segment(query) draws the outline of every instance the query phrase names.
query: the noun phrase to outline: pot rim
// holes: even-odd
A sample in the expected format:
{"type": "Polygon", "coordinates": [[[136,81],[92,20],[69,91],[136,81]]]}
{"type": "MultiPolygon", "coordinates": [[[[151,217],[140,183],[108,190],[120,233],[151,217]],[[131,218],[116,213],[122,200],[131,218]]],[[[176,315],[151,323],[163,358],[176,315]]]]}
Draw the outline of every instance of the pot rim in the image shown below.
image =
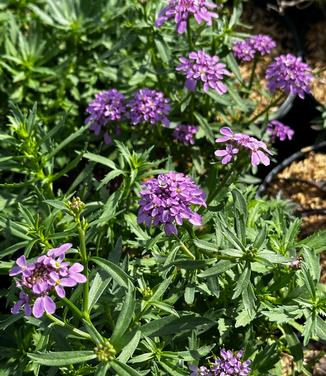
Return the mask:
{"type": "Polygon", "coordinates": [[[258,198],[262,198],[265,194],[267,186],[269,185],[277,174],[296,160],[302,159],[302,158],[310,152],[313,151],[315,152],[326,147],[326,141],[323,141],[317,144],[305,147],[296,152],[289,157],[285,159],[280,163],[273,168],[264,179],[257,191],[256,196],[258,198]]]}

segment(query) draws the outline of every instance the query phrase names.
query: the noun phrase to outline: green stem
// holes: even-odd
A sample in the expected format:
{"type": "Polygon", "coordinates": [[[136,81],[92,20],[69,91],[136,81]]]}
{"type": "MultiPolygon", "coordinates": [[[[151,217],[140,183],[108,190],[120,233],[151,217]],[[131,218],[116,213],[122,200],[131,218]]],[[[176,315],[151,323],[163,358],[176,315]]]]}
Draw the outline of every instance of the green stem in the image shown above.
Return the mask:
{"type": "Polygon", "coordinates": [[[253,119],[249,120],[247,124],[251,124],[253,123],[259,118],[266,113],[273,107],[277,104],[278,104],[280,100],[284,97],[284,94],[282,93],[263,110],[252,118],[253,119]]]}
{"type": "Polygon", "coordinates": [[[85,318],[85,317],[82,311],[79,310],[70,300],[65,297],[63,298],[62,299],[62,300],[80,319],[85,318]]]}
{"type": "Polygon", "coordinates": [[[183,250],[185,254],[189,256],[191,259],[195,260],[195,257],[185,244],[179,239],[177,235],[174,235],[175,237],[178,241],[182,250],[183,250]]]}
{"type": "Polygon", "coordinates": [[[84,267],[84,272],[86,279],[86,281],[83,286],[83,314],[86,319],[89,320],[89,312],[88,308],[89,302],[89,281],[88,258],[86,248],[85,232],[85,228],[81,222],[80,223],[80,218],[78,218],[78,228],[80,243],[80,251],[82,260],[84,267]]]}
{"type": "Polygon", "coordinates": [[[248,87],[248,95],[250,91],[251,90],[255,75],[257,65],[258,61],[257,55],[254,59],[252,68],[249,82],[248,87]]]}
{"type": "Polygon", "coordinates": [[[78,329],[75,328],[66,323],[61,320],[50,314],[46,314],[47,317],[57,325],[61,327],[65,328],[69,330],[73,333],[83,338],[90,340],[92,340],[91,336],[87,333],[78,329]]]}

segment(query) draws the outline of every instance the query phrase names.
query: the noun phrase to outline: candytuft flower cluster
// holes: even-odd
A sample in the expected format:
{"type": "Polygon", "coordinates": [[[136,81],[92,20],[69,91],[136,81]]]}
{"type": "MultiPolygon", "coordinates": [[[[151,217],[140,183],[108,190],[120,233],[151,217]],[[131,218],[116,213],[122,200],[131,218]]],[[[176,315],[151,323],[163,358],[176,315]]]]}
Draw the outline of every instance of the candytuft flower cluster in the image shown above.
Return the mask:
{"type": "Polygon", "coordinates": [[[225,64],[221,63],[218,56],[211,56],[204,51],[198,51],[196,52],[191,52],[187,58],[181,56],[179,59],[181,63],[177,66],[176,70],[182,72],[186,77],[186,81],[185,85],[188,90],[194,91],[198,81],[202,81],[204,91],[207,92],[211,88],[221,95],[228,91],[227,86],[222,81],[225,75],[226,76],[231,74],[226,68],[225,64]]]}
{"type": "Polygon", "coordinates": [[[273,141],[278,138],[280,141],[284,141],[287,139],[291,141],[295,133],[293,129],[276,120],[271,120],[268,125],[267,130],[271,135],[273,141]]]}
{"type": "Polygon", "coordinates": [[[241,61],[246,62],[253,60],[255,56],[263,56],[268,54],[276,47],[276,43],[269,35],[257,34],[259,35],[252,36],[248,38],[243,41],[236,42],[233,47],[233,52],[236,58],[241,61]]]}
{"type": "Polygon", "coordinates": [[[219,143],[227,143],[226,148],[222,150],[216,150],[214,154],[219,157],[222,157],[222,164],[228,164],[233,160],[234,156],[238,154],[241,149],[245,150],[250,153],[251,161],[251,165],[256,166],[261,163],[266,166],[270,164],[270,158],[265,154],[271,154],[271,152],[267,149],[267,145],[262,141],[256,139],[256,138],[240,133],[234,133],[229,127],[224,127],[219,130],[223,137],[218,137],[215,141],[219,143]]]}
{"type": "Polygon", "coordinates": [[[155,23],[155,27],[160,27],[166,22],[171,19],[174,19],[177,25],[177,32],[181,34],[185,32],[187,27],[187,22],[189,17],[193,16],[198,24],[205,22],[208,26],[212,25],[212,19],[218,17],[218,14],[211,11],[213,9],[217,8],[217,5],[209,1],[205,0],[170,0],[168,6],[167,6],[161,10],[155,23]]]}
{"type": "MultiPolygon", "coordinates": [[[[144,88],[136,92],[131,100],[127,103],[125,96],[115,89],[99,92],[94,99],[89,105],[85,111],[90,115],[85,119],[85,124],[90,124],[90,129],[98,136],[102,129],[108,126],[110,123],[115,124],[115,135],[120,135],[120,129],[118,122],[129,120],[133,125],[137,125],[141,123],[149,123],[153,125],[161,123],[165,126],[169,125],[168,115],[170,110],[169,99],[165,98],[163,93],[152,89],[144,88]]],[[[104,140],[106,144],[112,143],[110,132],[106,129],[104,136],[104,140]]]]}
{"type": "Polygon", "coordinates": [[[9,275],[14,276],[19,278],[16,282],[17,287],[21,288],[18,301],[12,308],[12,313],[17,314],[23,306],[26,317],[32,314],[37,318],[42,317],[44,313],[53,314],[56,309],[56,305],[51,295],[55,293],[61,298],[65,298],[65,287],[73,287],[80,283],[86,283],[86,277],[81,273],[85,267],[79,263],[75,263],[71,265],[69,261],[64,261],[66,251],[72,247],[71,243],[66,243],[57,248],[50,249],[46,254],[37,258],[36,262],[28,263],[25,256],[20,256],[16,261],[16,265],[11,270],[9,275]]]}
{"type": "MultiPolygon", "coordinates": [[[[90,114],[85,121],[86,124],[90,123],[90,130],[94,131],[96,135],[100,134],[102,127],[106,127],[110,123],[115,123],[122,120],[126,110],[124,100],[125,102],[125,97],[118,90],[114,89],[110,89],[110,90],[97,93],[94,100],[90,103],[86,110],[86,112],[90,114]]],[[[107,144],[111,143],[112,141],[108,131],[106,131],[104,135],[104,139],[107,144]]],[[[116,128],[116,133],[118,133],[120,129],[116,128]]]]}
{"type": "Polygon", "coordinates": [[[243,356],[243,351],[236,352],[236,353],[229,350],[221,349],[219,358],[214,361],[209,368],[203,366],[199,367],[193,366],[194,365],[189,366],[191,372],[190,376],[245,376],[249,375],[251,371],[250,366],[251,362],[250,360],[242,361],[241,359],[243,356]]]}
{"type": "Polygon", "coordinates": [[[193,125],[189,125],[179,124],[175,129],[173,133],[173,137],[185,145],[194,145],[195,143],[195,137],[198,131],[198,127],[193,125]]]}
{"type": "Polygon", "coordinates": [[[169,113],[170,109],[169,100],[165,98],[163,93],[158,91],[145,88],[146,89],[141,89],[135,93],[133,99],[127,104],[128,112],[128,117],[133,125],[136,125],[142,123],[149,123],[153,125],[161,123],[165,126],[169,126],[169,121],[167,117],[169,113]]]}
{"type": "Polygon", "coordinates": [[[182,225],[184,220],[188,220],[192,224],[197,226],[202,224],[202,219],[200,215],[192,210],[192,205],[198,205],[206,207],[205,198],[205,194],[194,182],[191,178],[186,176],[183,173],[170,172],[162,174],[143,183],[140,194],[141,198],[139,202],[140,206],[138,214],[138,223],[144,223],[148,227],[152,225],[157,226],[163,224],[166,235],[177,234],[177,229],[176,225],[182,225]]]}
{"type": "Polygon", "coordinates": [[[313,77],[311,68],[305,63],[303,63],[300,57],[296,57],[291,54],[277,56],[266,70],[266,78],[268,82],[268,87],[272,92],[278,89],[285,92],[286,94],[297,95],[303,99],[305,94],[310,92],[310,87],[313,77]]]}

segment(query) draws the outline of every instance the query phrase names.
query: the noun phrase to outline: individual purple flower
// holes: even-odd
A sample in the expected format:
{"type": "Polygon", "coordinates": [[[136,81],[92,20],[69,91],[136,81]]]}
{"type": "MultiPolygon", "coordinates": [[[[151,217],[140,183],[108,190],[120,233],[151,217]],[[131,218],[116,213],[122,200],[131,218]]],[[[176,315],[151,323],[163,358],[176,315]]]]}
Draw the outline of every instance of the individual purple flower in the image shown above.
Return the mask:
{"type": "Polygon", "coordinates": [[[211,2],[206,0],[170,0],[167,6],[161,10],[155,23],[155,27],[160,27],[166,22],[171,19],[174,19],[177,25],[177,31],[180,35],[185,32],[187,27],[187,22],[189,17],[193,16],[198,24],[205,22],[208,26],[212,25],[212,19],[218,17],[218,14],[211,11],[213,9],[217,8],[217,6],[211,2]]]}
{"type": "Polygon", "coordinates": [[[139,223],[144,223],[148,228],[151,224],[158,226],[163,224],[166,235],[177,234],[177,229],[176,225],[182,225],[185,218],[192,224],[197,226],[202,224],[202,219],[200,215],[192,210],[193,205],[200,205],[206,207],[205,194],[195,183],[192,179],[186,176],[183,173],[170,172],[158,175],[158,177],[150,179],[143,183],[140,192],[141,198],[139,202],[140,206],[137,219],[139,223]]]}
{"type": "Polygon", "coordinates": [[[83,274],[79,273],[85,268],[79,263],[75,263],[69,268],[68,273],[69,278],[73,280],[76,284],[79,283],[85,283],[87,279],[86,278],[83,274]]]}
{"type": "Polygon", "coordinates": [[[253,61],[254,57],[258,55],[263,56],[270,53],[276,46],[275,42],[269,35],[257,34],[259,35],[252,36],[248,38],[243,41],[236,42],[233,46],[233,52],[236,58],[241,61],[246,62],[253,61]]]}
{"type": "Polygon", "coordinates": [[[195,137],[198,131],[198,127],[193,125],[187,125],[179,124],[175,129],[173,133],[173,137],[177,140],[181,142],[186,145],[194,145],[195,143],[195,137]]]}
{"type": "Polygon", "coordinates": [[[161,123],[165,126],[169,126],[168,114],[170,110],[169,99],[165,98],[163,93],[152,89],[145,88],[141,89],[135,93],[133,99],[127,103],[128,112],[128,116],[134,126],[141,123],[149,123],[153,125],[161,123]]]}
{"type": "Polygon", "coordinates": [[[57,273],[55,272],[51,272],[50,275],[50,279],[49,283],[54,286],[54,288],[58,296],[61,298],[65,297],[66,293],[65,292],[64,287],[72,287],[78,284],[77,283],[74,279],[73,279],[68,276],[62,277],[57,273]]]}
{"type": "Polygon", "coordinates": [[[50,314],[54,313],[56,309],[55,303],[51,295],[54,291],[61,299],[65,296],[65,292],[64,287],[71,287],[75,286],[79,283],[86,283],[86,277],[80,273],[83,269],[82,264],[76,263],[70,266],[70,262],[64,260],[66,251],[72,247],[72,243],[65,243],[59,247],[48,250],[47,254],[38,257],[36,261],[31,263],[27,262],[24,256],[19,257],[16,262],[18,266],[13,267],[9,274],[19,278],[16,282],[17,287],[21,288],[18,301],[12,308],[12,313],[16,315],[23,306],[26,315],[33,315],[38,318],[46,312],[50,314]]]}
{"type": "Polygon", "coordinates": [[[267,130],[271,135],[273,142],[277,137],[280,141],[284,141],[287,139],[291,141],[295,133],[293,129],[276,120],[271,120],[268,125],[267,130]]]}
{"type": "Polygon", "coordinates": [[[245,376],[249,375],[251,370],[249,367],[251,363],[251,360],[242,361],[241,359],[243,355],[242,351],[235,353],[229,350],[221,349],[220,352],[220,356],[218,360],[217,358],[211,368],[212,374],[215,375],[224,375],[245,376]]]}
{"type": "Polygon", "coordinates": [[[225,75],[230,75],[230,73],[226,68],[225,64],[221,63],[218,56],[210,56],[204,51],[198,51],[196,52],[190,52],[188,58],[181,56],[179,59],[181,64],[177,66],[176,70],[182,72],[186,77],[186,81],[185,85],[188,90],[194,91],[198,81],[202,81],[204,91],[207,92],[211,88],[221,95],[228,91],[227,86],[222,81],[225,75]]]}
{"type": "Polygon", "coordinates": [[[56,305],[51,297],[46,294],[45,294],[35,299],[32,311],[34,316],[34,317],[38,318],[42,317],[45,312],[49,314],[53,314],[54,313],[56,309],[56,305]]]}
{"type": "Polygon", "coordinates": [[[229,144],[227,144],[225,150],[217,150],[214,152],[215,156],[222,157],[223,157],[222,161],[221,162],[222,164],[226,164],[230,163],[239,150],[238,148],[234,148],[233,145],[229,144]]]}
{"type": "Polygon", "coordinates": [[[305,94],[310,92],[310,87],[313,77],[311,68],[307,64],[303,63],[300,57],[296,57],[290,54],[285,55],[281,55],[275,58],[273,62],[269,65],[266,71],[266,76],[268,88],[273,92],[278,89],[283,90],[286,94],[297,95],[303,99],[305,94]]]}
{"type": "Polygon", "coordinates": [[[22,256],[20,256],[16,261],[17,266],[14,266],[9,273],[9,276],[15,276],[19,274],[22,274],[26,276],[31,274],[32,270],[36,267],[32,264],[28,265],[26,259],[24,255],[22,256]]]}
{"type": "MultiPolygon", "coordinates": [[[[119,133],[119,128],[116,123],[122,119],[125,113],[125,98],[118,90],[114,89],[110,89],[110,90],[97,93],[94,100],[90,103],[86,110],[86,112],[91,115],[87,117],[85,121],[86,124],[90,124],[90,128],[96,135],[100,134],[102,127],[106,127],[110,123],[115,123],[116,133],[119,133]]],[[[107,144],[113,142],[107,130],[104,134],[104,139],[107,144]]]]}
{"type": "Polygon", "coordinates": [[[251,159],[251,163],[254,167],[261,163],[267,166],[270,164],[270,160],[267,154],[271,154],[264,142],[257,139],[248,135],[240,133],[234,133],[231,129],[227,127],[223,127],[220,131],[222,137],[217,138],[215,141],[219,143],[228,143],[225,149],[220,150],[216,150],[214,154],[219,157],[223,157],[222,163],[226,164],[232,161],[233,157],[241,150],[246,150],[250,155],[251,159]]]}
{"type": "Polygon", "coordinates": [[[32,310],[30,304],[30,299],[28,295],[22,291],[21,291],[19,295],[19,299],[15,305],[13,306],[11,310],[12,314],[18,314],[21,308],[24,307],[24,311],[26,316],[30,316],[32,312],[32,310]]]}
{"type": "Polygon", "coordinates": [[[191,372],[189,376],[211,376],[212,374],[208,368],[204,366],[196,367],[198,366],[190,365],[189,368],[191,372]]]}

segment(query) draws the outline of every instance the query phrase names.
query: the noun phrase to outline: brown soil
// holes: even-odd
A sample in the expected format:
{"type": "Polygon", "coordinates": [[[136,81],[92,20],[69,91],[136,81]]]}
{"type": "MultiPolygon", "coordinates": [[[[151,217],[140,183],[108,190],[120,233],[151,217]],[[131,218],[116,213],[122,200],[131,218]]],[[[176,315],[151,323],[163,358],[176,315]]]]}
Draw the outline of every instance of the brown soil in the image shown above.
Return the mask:
{"type": "Polygon", "coordinates": [[[289,199],[298,204],[297,212],[302,215],[302,235],[306,236],[320,229],[326,228],[326,189],[325,185],[326,179],[326,154],[310,152],[304,160],[294,162],[288,167],[287,167],[275,177],[268,189],[268,194],[272,196],[280,195],[282,198],[289,199]]]}
{"type": "Polygon", "coordinates": [[[316,74],[313,81],[312,88],[312,92],[314,96],[318,101],[324,105],[326,105],[326,48],[325,50],[326,42],[326,35],[325,31],[326,27],[326,21],[320,21],[320,22],[313,24],[309,29],[306,35],[306,41],[305,41],[307,53],[307,61],[311,66],[316,68],[315,70],[316,74]]]}
{"type": "MultiPolygon", "coordinates": [[[[307,350],[304,354],[304,363],[305,367],[312,370],[312,376],[326,376],[326,358],[325,351],[321,350],[307,350]]],[[[284,353],[281,358],[282,368],[282,376],[292,376],[294,371],[295,367],[292,356],[284,353]]]]}

